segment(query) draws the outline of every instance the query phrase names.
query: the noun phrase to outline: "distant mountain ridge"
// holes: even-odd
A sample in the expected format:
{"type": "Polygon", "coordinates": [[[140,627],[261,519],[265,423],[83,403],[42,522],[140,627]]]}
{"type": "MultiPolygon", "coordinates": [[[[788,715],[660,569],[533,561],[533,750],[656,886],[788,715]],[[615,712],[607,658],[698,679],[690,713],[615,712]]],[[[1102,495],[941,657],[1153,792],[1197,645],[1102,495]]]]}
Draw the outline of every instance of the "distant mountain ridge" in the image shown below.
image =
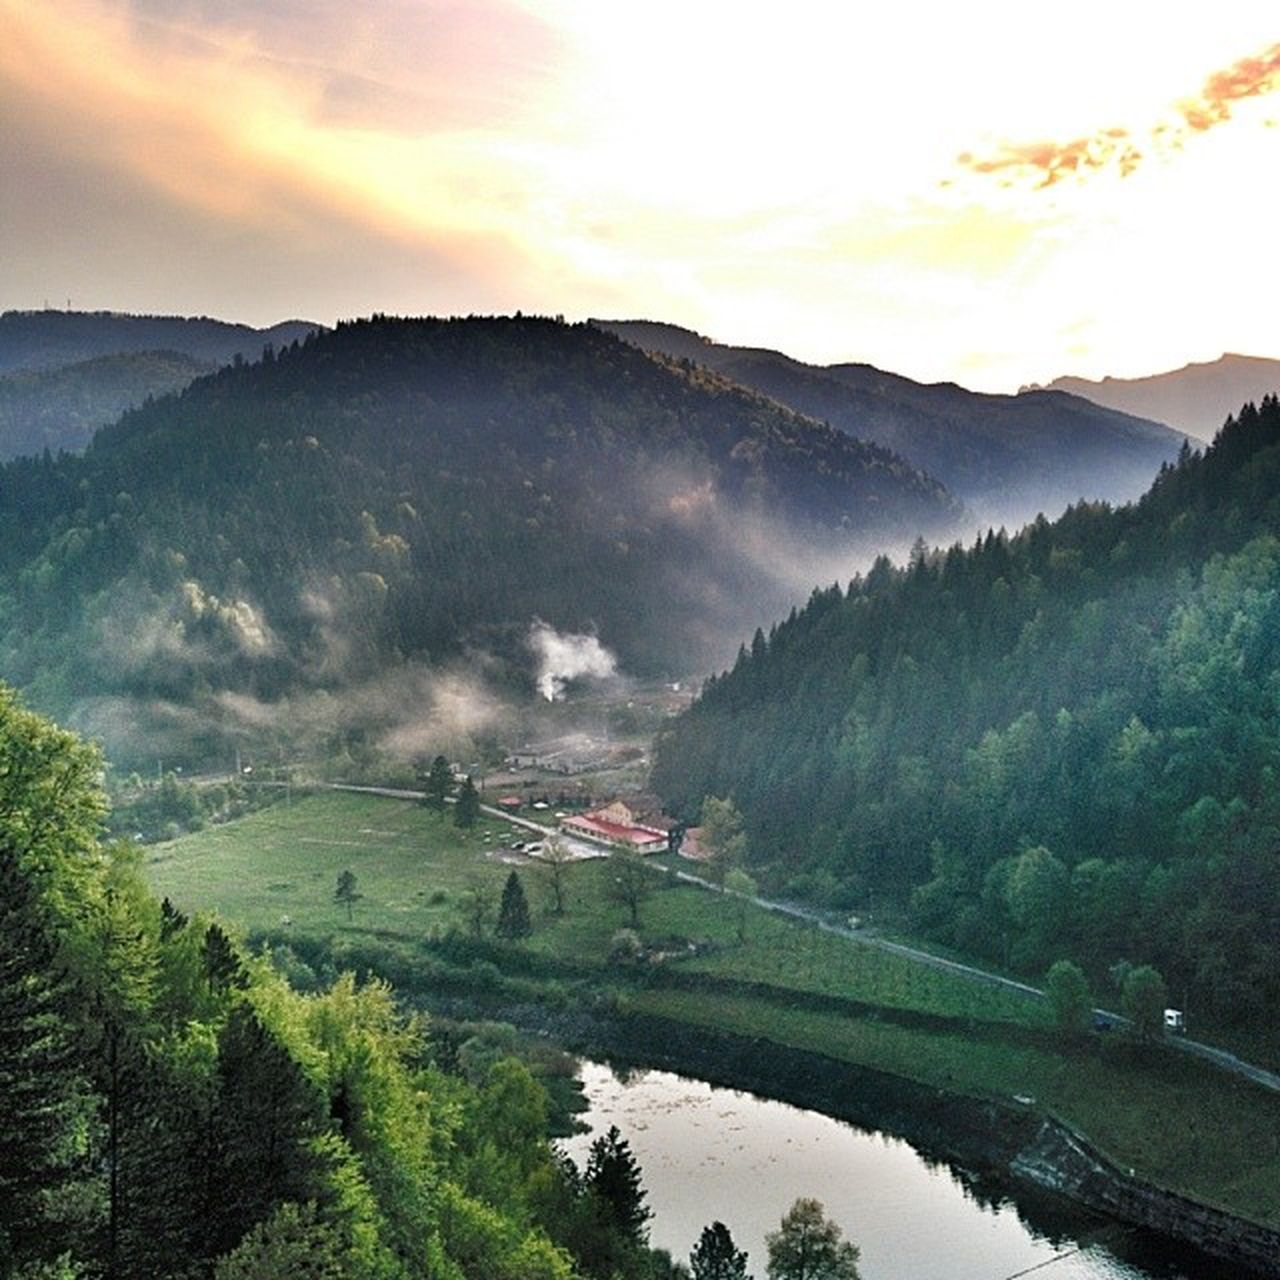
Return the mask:
{"type": "Polygon", "coordinates": [[[10,311],[0,314],[0,462],[49,449],[52,453],[83,448],[95,431],[146,400],[179,390],[195,378],[236,360],[258,361],[268,346],[278,349],[305,338],[321,326],[293,319],[262,330],[205,317],[145,316],[118,312],[10,311]]]}
{"type": "Polygon", "coordinates": [[[289,320],[263,329],[204,317],[157,316],[110,312],[10,311],[0,314],[0,374],[57,368],[107,355],[162,351],[175,352],[211,364],[231,363],[234,359],[257,360],[267,344],[280,348],[323,327],[309,321],[289,320]]]}
{"type": "Polygon", "coordinates": [[[1228,416],[1245,402],[1260,402],[1264,396],[1280,393],[1280,360],[1227,353],[1213,361],[1187,364],[1180,369],[1133,379],[1107,377],[1099,381],[1063,376],[1044,386],[1025,388],[1022,394],[1057,390],[1080,396],[1106,407],[1158,420],[1201,440],[1211,440],[1228,416]]]}
{"type": "Polygon", "coordinates": [[[928,385],[863,364],[810,365],[777,351],[723,345],[678,326],[654,322],[597,320],[591,322],[647,350],[700,364],[803,413],[828,422],[848,434],[887,447],[941,481],[983,517],[1017,525],[1044,510],[1054,515],[1079,498],[1125,501],[1140,495],[1163,464],[1175,457],[1184,437],[1157,422],[1142,420],[1054,390],[1014,396],[978,394],[950,383],[928,385]]]}

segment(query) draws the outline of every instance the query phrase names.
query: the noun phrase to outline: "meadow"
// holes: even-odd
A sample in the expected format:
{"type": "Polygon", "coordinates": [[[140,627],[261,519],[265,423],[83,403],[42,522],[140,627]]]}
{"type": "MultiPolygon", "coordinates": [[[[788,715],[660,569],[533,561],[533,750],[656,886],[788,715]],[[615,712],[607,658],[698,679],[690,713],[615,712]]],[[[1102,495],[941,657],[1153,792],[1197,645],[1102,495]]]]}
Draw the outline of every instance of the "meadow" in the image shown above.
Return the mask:
{"type": "Polygon", "coordinates": [[[541,973],[549,995],[594,998],[610,991],[617,1007],[755,1036],[902,1075],[947,1090],[978,1096],[1027,1096],[1086,1133],[1121,1165],[1134,1167],[1152,1180],[1269,1224],[1280,1225],[1280,1098],[1178,1055],[1132,1044],[1118,1034],[1067,1041],[1052,1029],[1044,1003],[914,963],[750,906],[740,922],[738,904],[654,871],[652,892],[642,904],[640,935],[654,961],[622,964],[611,958],[613,939],[628,922],[628,910],[611,896],[614,872],[606,859],[572,864],[566,871],[566,910],[554,915],[545,867],[505,846],[529,833],[487,816],[470,832],[410,801],[324,791],[144,851],[145,871],[154,889],[188,912],[215,911],[244,933],[320,942],[339,955],[352,946],[396,958],[401,975],[445,938],[474,932],[467,901],[478,885],[494,904],[510,871],[518,871],[530,904],[534,933],[520,945],[486,945],[485,957],[537,994],[541,973]],[[338,875],[353,871],[360,896],[348,910],[333,897],[338,875]]]}

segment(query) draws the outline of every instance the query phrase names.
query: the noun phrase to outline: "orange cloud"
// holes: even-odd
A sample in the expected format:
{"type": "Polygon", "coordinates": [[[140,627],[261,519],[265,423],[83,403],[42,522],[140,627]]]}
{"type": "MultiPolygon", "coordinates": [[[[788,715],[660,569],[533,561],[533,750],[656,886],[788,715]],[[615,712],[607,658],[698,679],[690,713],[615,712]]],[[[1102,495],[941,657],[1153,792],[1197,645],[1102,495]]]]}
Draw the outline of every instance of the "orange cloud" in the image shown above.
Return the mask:
{"type": "Polygon", "coordinates": [[[1236,102],[1266,95],[1280,89],[1280,42],[1259,56],[1242,58],[1231,66],[1210,76],[1197,97],[1178,104],[1178,109],[1190,131],[1203,132],[1230,119],[1232,106],[1236,102]]]}
{"type": "Polygon", "coordinates": [[[979,157],[968,151],[957,157],[957,164],[979,175],[1003,175],[1003,186],[1025,181],[1042,190],[1069,178],[1081,179],[1107,170],[1127,178],[1151,155],[1179,151],[1189,136],[1207,131],[1231,120],[1233,104],[1280,90],[1280,42],[1259,55],[1245,58],[1209,76],[1196,96],[1176,102],[1177,120],[1160,122],[1148,128],[1143,146],[1136,144],[1129,130],[1114,126],[1063,142],[1051,140],[1002,144],[994,154],[979,157]]]}

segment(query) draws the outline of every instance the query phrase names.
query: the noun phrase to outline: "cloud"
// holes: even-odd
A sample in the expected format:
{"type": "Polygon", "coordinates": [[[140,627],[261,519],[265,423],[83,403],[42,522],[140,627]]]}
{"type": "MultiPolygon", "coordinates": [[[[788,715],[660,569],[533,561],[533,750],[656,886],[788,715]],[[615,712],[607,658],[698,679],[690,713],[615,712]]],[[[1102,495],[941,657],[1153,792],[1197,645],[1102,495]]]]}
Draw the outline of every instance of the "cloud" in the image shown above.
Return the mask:
{"type": "Polygon", "coordinates": [[[1126,127],[1112,126],[1065,141],[1046,140],[1003,144],[992,154],[980,156],[968,151],[956,157],[959,166],[979,175],[1001,175],[1006,185],[1027,181],[1040,190],[1071,178],[1082,179],[1105,171],[1128,177],[1150,158],[1169,155],[1182,149],[1188,139],[1230,122],[1235,104],[1280,91],[1280,42],[1259,54],[1239,59],[1229,67],[1210,74],[1197,94],[1174,103],[1173,115],[1143,130],[1137,138],[1126,127]]]}

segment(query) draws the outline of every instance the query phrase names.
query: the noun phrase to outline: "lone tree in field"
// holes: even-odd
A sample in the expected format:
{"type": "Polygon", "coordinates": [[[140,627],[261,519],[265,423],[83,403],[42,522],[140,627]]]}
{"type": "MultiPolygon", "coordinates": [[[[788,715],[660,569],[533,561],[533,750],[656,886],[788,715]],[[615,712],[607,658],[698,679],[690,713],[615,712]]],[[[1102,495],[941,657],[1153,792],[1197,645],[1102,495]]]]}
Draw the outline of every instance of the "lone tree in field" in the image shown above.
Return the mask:
{"type": "Polygon", "coordinates": [[[779,1230],[766,1236],[768,1280],[860,1280],[857,1265],[860,1254],[857,1246],[843,1240],[841,1228],[826,1217],[823,1205],[817,1199],[799,1198],[783,1218],[779,1230]]]}
{"type": "Polygon", "coordinates": [[[545,868],[546,881],[552,901],[553,914],[560,917],[565,912],[565,889],[566,869],[573,860],[572,855],[562,839],[557,836],[551,836],[546,842],[544,851],[540,861],[545,868]]]}
{"type": "Polygon", "coordinates": [[[533,932],[527,899],[521,882],[517,872],[513,870],[508,877],[503,890],[496,931],[498,935],[508,940],[514,941],[528,937],[533,932]]]}
{"type": "Polygon", "coordinates": [[[1166,984],[1158,971],[1150,965],[1144,965],[1130,970],[1125,974],[1121,994],[1122,1010],[1131,1023],[1138,1037],[1145,1040],[1153,1039],[1162,1034],[1164,1026],[1164,1013],[1168,1000],[1166,984]]]}
{"type": "Polygon", "coordinates": [[[739,942],[745,944],[747,935],[747,923],[750,909],[758,889],[756,882],[748,873],[737,867],[731,869],[726,877],[724,887],[727,893],[732,895],[734,912],[736,917],[738,938],[739,942]]]}
{"type": "Polygon", "coordinates": [[[422,802],[425,806],[444,812],[446,801],[453,785],[453,778],[447,759],[442,755],[437,755],[433,760],[424,782],[424,794],[422,802]]]}
{"type": "Polygon", "coordinates": [[[1046,993],[1057,1027],[1066,1034],[1077,1034],[1086,1030],[1092,1001],[1085,973],[1070,960],[1059,960],[1049,970],[1046,982],[1046,993]]]}
{"type": "Polygon", "coordinates": [[[751,1280],[746,1269],[747,1253],[737,1248],[727,1227],[722,1222],[716,1221],[704,1228],[690,1256],[690,1270],[691,1280],[751,1280]]]}
{"type": "Polygon", "coordinates": [[[467,887],[462,896],[461,905],[470,927],[473,936],[478,939],[482,937],[486,925],[492,916],[494,904],[494,892],[491,883],[484,877],[478,874],[470,877],[467,887]]]}
{"type": "Polygon", "coordinates": [[[609,867],[612,877],[608,893],[613,900],[628,909],[631,928],[638,929],[640,925],[640,907],[652,890],[654,878],[644,863],[643,856],[633,849],[625,848],[616,850],[609,858],[609,867]]]}
{"type": "Polygon", "coordinates": [[[347,908],[349,923],[353,918],[353,912],[354,904],[364,896],[357,888],[357,879],[354,873],[349,869],[344,869],[338,876],[334,896],[335,902],[347,908]]]}
{"type": "Polygon", "coordinates": [[[464,781],[458,795],[455,807],[455,823],[459,828],[468,829],[473,828],[480,814],[480,796],[469,774],[464,781]]]}

